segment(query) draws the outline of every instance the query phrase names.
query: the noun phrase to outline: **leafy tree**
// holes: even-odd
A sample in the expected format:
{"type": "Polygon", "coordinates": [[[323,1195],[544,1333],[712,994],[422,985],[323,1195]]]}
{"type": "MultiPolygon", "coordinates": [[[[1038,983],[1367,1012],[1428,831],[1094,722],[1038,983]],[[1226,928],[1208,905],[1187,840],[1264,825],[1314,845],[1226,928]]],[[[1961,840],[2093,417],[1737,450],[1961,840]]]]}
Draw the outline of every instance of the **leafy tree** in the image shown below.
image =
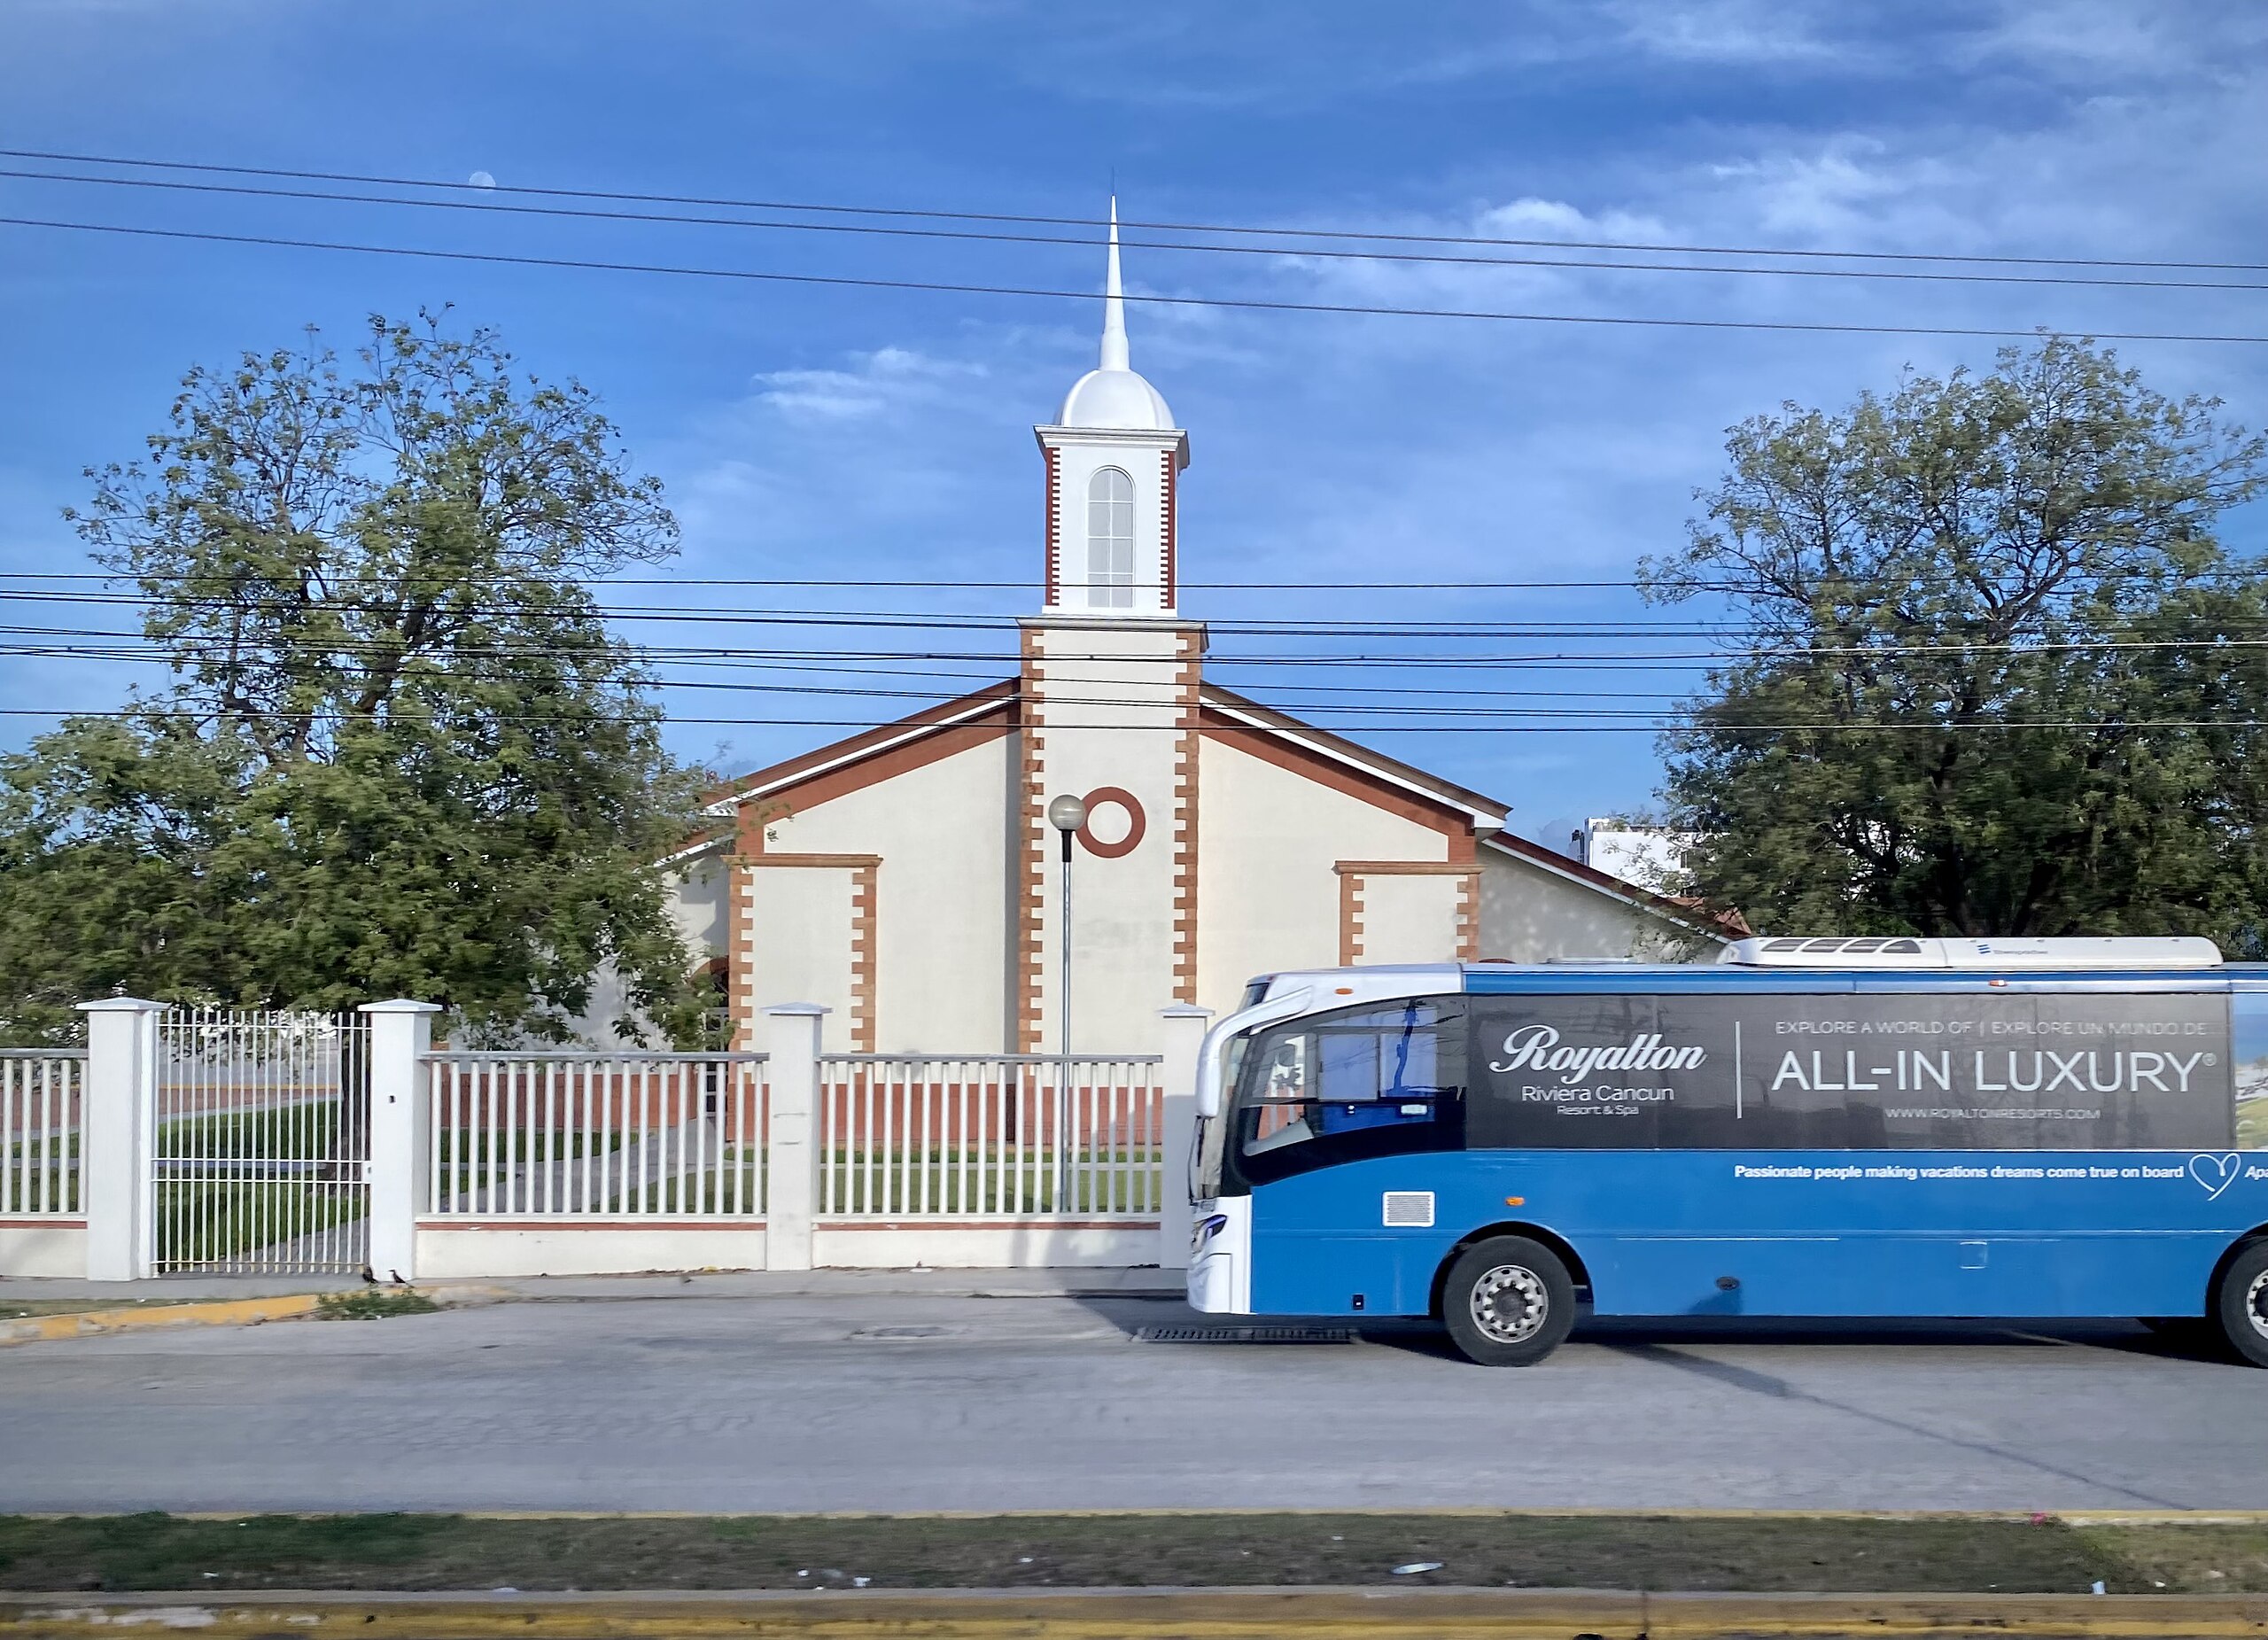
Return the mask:
{"type": "Polygon", "coordinates": [[[2218,401],[2165,399],[2092,343],[2049,338],[2003,352],[1990,375],[1908,377],[1886,399],[1866,393],[1840,415],[1789,406],[1731,430],[1728,477],[1709,492],[1682,552],[1644,565],[1646,589],[1658,602],[1723,596],[1731,654],[1667,739],[1666,821],[1695,837],[1681,886],[1767,930],[2016,936],[2201,933],[2247,954],[2268,951],[2268,595],[2254,566],[2232,560],[2214,537],[2216,515],[2260,491],[2268,442],[2218,420],[2218,401]]]}
{"type": "Polygon", "coordinates": [[[636,654],[608,633],[590,579],[674,553],[677,530],[654,478],[630,477],[612,429],[585,389],[521,379],[492,331],[450,336],[430,316],[416,325],[373,319],[354,369],[318,345],[190,374],[144,462],[91,469],[92,502],[70,516],[102,564],[139,587],[147,642],[173,676],[116,717],[77,717],[0,764],[0,1017],[19,1032],[62,1030],[77,999],[123,991],[186,1001],[334,1009],[393,994],[439,1001],[473,1034],[559,1036],[591,1003],[601,968],[618,969],[630,1007],[681,1037],[699,1010],[657,862],[693,828],[697,773],[671,760],[636,654]]]}

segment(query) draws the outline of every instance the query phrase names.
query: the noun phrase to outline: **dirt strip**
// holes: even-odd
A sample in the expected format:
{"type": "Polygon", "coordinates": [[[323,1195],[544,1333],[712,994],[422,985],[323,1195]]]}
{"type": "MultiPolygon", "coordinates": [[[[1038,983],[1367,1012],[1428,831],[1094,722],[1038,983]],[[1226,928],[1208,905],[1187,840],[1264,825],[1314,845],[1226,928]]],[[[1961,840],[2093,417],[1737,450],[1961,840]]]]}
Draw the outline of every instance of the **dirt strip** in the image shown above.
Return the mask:
{"type": "Polygon", "coordinates": [[[177,1595],[77,1603],[49,1597],[0,1597],[0,1636],[106,1640],[121,1628],[193,1630],[212,1639],[347,1632],[367,1640],[701,1640],[726,1636],[775,1640],[1128,1640],[1145,1636],[1193,1640],[1720,1640],[1789,1637],[2014,1636],[2212,1639],[2261,1634],[2268,1625],[2268,1601],[2162,1597],[1926,1597],[1635,1595],[1576,1591],[1433,1590],[1389,1591],[1302,1589],[783,1595],[767,1591],[526,1597],[501,1592],[485,1598],[277,1594],[246,1601],[206,1601],[177,1595]]]}

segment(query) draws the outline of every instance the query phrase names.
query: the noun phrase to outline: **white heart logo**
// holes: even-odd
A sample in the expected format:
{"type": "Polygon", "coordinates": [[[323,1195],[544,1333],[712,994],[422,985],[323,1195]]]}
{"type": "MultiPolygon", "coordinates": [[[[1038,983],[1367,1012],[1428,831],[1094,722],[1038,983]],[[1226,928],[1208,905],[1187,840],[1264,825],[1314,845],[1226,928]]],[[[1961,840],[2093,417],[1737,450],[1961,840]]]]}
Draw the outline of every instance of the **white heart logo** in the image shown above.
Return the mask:
{"type": "Polygon", "coordinates": [[[2216,1199],[2228,1188],[2237,1177],[2239,1158],[2235,1152],[2218,1154],[2200,1154],[2193,1156],[2188,1162],[2188,1170],[2196,1182],[2208,1192],[2209,1199],[2216,1199]]]}

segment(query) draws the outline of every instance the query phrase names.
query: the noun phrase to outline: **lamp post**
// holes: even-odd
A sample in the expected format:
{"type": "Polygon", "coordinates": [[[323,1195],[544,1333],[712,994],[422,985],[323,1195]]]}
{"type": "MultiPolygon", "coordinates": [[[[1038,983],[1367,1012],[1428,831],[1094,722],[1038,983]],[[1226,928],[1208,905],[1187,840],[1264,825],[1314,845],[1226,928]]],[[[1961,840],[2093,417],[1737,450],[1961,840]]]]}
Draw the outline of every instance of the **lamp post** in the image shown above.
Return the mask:
{"type": "Polygon", "coordinates": [[[1071,867],[1075,836],[1086,823],[1086,804],[1078,797],[1067,794],[1052,798],[1046,810],[1047,821],[1060,834],[1061,853],[1059,1006],[1059,1062],[1056,1078],[1054,1145],[1056,1155],[1054,1201],[1059,1211],[1065,1208],[1070,1174],[1068,1134],[1070,1110],[1068,1081],[1071,1048],[1071,867]]]}

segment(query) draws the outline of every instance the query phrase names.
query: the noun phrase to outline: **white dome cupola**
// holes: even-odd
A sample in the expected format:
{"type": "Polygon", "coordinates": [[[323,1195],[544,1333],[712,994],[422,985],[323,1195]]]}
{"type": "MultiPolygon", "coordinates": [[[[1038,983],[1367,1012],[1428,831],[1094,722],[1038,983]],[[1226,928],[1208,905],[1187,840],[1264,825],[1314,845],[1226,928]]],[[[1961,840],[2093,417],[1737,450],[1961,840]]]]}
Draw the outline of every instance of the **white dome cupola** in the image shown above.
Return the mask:
{"type": "Polygon", "coordinates": [[[1188,463],[1188,440],[1159,391],[1130,367],[1124,319],[1115,197],[1111,206],[1102,334],[1098,368],[1081,377],[1066,396],[1054,423],[1035,428],[1047,465],[1045,596],[1047,610],[1123,616],[1169,615],[1175,613],[1177,476],[1188,463]]]}

